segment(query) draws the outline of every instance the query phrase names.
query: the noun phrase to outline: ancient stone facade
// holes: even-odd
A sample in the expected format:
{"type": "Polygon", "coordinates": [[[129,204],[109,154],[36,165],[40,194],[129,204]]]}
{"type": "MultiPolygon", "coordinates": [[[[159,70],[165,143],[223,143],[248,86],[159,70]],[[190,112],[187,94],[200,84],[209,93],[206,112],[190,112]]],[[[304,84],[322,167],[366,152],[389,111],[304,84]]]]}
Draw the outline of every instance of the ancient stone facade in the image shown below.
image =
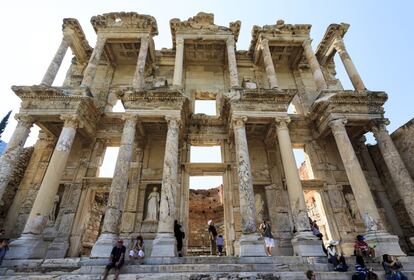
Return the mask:
{"type": "MultiPolygon", "coordinates": [[[[32,124],[39,125],[41,132],[25,173],[4,221],[6,232],[13,240],[6,258],[14,259],[74,257],[78,256],[107,257],[116,238],[124,238],[128,247],[137,234],[144,237],[148,256],[159,257],[176,256],[173,220],[182,224],[185,232],[189,233],[189,176],[206,175],[223,175],[222,195],[226,254],[244,257],[265,255],[263,241],[258,231],[258,223],[264,218],[270,222],[277,246],[274,251],[276,255],[322,256],[321,242],[311,233],[308,216],[320,222],[328,239],[340,240],[340,251],[351,255],[356,234],[366,234],[367,240],[377,243],[377,253],[403,254],[413,248],[409,240],[412,231],[404,229],[396,217],[405,210],[407,227],[413,227],[413,188],[410,158],[401,158],[385,128],[384,105],[387,93],[367,90],[347,50],[343,38],[349,26],[345,24],[330,24],[315,52],[311,49],[310,24],[288,24],[279,19],[275,24],[253,27],[249,50],[236,49],[241,22],[231,22],[228,27],[216,25],[212,14],[200,13],[186,20],[172,19],[170,23],[173,41],[171,49],[156,50],[153,39],[158,33],[156,20],[151,16],[131,12],[105,14],[92,17],[91,22],[97,34],[96,46],[90,47],[77,20],[64,18],[62,41],[41,83],[33,86],[12,86],[13,91],[23,101],[18,116],[19,122],[10,144],[1,160],[0,194],[3,198],[32,124]],[[190,161],[190,146],[214,146],[221,146],[222,163],[194,163],[190,161]],[[106,147],[120,147],[113,178],[99,178],[99,171],[106,147]],[[62,86],[51,86],[63,58],[69,47],[74,56],[62,86]],[[345,90],[336,76],[333,57],[337,52],[355,88],[345,90]],[[212,99],[216,104],[216,116],[195,113],[195,102],[212,99]],[[300,177],[292,148],[303,148],[306,154],[307,175],[300,177]],[[381,152],[374,156],[365,145],[363,135],[373,130],[381,152]],[[376,158],[383,158],[391,176],[384,180],[376,158]],[[122,102],[126,112],[111,112],[118,99],[122,102]],[[294,105],[297,114],[287,113],[290,104],[294,105]],[[402,198],[396,202],[392,196],[394,191],[402,198]]],[[[412,151],[412,143],[402,140],[407,146],[412,151]]]]}

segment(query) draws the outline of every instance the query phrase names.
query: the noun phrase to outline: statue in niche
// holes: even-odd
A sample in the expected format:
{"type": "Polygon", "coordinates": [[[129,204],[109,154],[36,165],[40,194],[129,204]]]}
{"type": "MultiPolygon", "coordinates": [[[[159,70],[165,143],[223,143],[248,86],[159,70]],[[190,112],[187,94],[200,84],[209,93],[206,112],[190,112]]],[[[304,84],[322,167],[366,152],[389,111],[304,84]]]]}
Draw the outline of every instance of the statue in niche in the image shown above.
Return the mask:
{"type": "Polygon", "coordinates": [[[346,202],[347,200],[349,211],[350,209],[351,217],[355,220],[361,220],[361,216],[360,218],[358,207],[355,199],[352,193],[346,193],[345,196],[346,202]]]}
{"type": "Polygon", "coordinates": [[[53,203],[53,206],[49,214],[49,221],[52,225],[54,223],[56,218],[58,207],[60,200],[60,199],[59,195],[55,195],[53,203]]]}
{"type": "Polygon", "coordinates": [[[255,194],[255,205],[257,217],[257,221],[262,222],[264,218],[264,202],[261,195],[259,194],[255,194]]]}
{"type": "Polygon", "coordinates": [[[371,217],[368,213],[365,213],[364,216],[364,222],[365,226],[368,231],[377,231],[378,229],[378,222],[373,219],[375,218],[371,217]]]}
{"type": "Polygon", "coordinates": [[[147,212],[146,214],[145,221],[158,221],[159,206],[160,200],[160,195],[158,191],[158,187],[154,187],[152,192],[149,195],[147,199],[147,212]]]}

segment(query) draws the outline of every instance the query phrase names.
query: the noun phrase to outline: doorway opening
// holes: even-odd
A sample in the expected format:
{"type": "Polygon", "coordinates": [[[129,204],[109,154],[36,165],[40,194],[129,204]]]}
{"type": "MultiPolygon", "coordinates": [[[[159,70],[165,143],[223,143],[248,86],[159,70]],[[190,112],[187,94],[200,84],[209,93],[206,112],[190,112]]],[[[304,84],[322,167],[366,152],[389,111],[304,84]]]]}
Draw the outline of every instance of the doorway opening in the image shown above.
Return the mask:
{"type": "Polygon", "coordinates": [[[329,225],[322,198],[320,192],[316,190],[304,190],[304,194],[307,207],[308,216],[313,223],[316,224],[320,232],[323,236],[324,244],[333,239],[333,237],[329,225]]]}
{"type": "MultiPolygon", "coordinates": [[[[188,236],[187,255],[210,255],[210,242],[208,228],[208,221],[212,221],[219,235],[225,236],[223,196],[223,176],[190,176],[189,205],[188,232],[188,236]]],[[[223,246],[223,256],[225,253],[225,246],[223,246]]]]}

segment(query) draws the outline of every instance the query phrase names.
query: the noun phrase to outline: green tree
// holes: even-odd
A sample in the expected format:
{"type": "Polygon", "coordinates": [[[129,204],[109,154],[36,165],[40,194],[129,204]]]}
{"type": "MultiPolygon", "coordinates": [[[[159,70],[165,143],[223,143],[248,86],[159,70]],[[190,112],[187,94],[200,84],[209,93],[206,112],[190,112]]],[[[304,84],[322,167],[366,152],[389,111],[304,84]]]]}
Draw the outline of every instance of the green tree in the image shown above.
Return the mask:
{"type": "Polygon", "coordinates": [[[5,117],[4,117],[0,123],[0,139],[2,135],[2,134],[4,131],[7,125],[8,121],[9,118],[12,111],[9,111],[5,117]]]}

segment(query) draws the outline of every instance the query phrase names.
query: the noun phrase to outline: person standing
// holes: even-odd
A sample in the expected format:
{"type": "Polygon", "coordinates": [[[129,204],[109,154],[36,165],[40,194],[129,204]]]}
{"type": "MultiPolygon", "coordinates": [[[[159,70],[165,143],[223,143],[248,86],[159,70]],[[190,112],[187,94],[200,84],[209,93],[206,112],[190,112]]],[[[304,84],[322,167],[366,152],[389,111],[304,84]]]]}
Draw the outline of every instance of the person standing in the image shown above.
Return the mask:
{"type": "Polygon", "coordinates": [[[119,239],[121,240],[118,240],[116,246],[112,249],[110,257],[110,261],[108,265],[106,266],[103,277],[103,280],[106,280],[109,272],[112,268],[115,268],[115,275],[114,279],[118,279],[121,267],[123,266],[125,260],[125,256],[126,248],[123,244],[123,240],[119,239]]]}
{"type": "Polygon", "coordinates": [[[208,223],[208,230],[210,242],[211,248],[211,255],[216,255],[217,253],[216,242],[217,234],[218,236],[217,231],[212,220],[209,220],[208,223]]]}
{"type": "Polygon", "coordinates": [[[273,237],[271,232],[271,228],[269,224],[264,220],[263,221],[259,226],[260,231],[261,230],[263,238],[264,237],[266,249],[266,253],[268,256],[272,256],[272,249],[275,245],[273,237]]]}
{"type": "Polygon", "coordinates": [[[174,222],[174,235],[176,239],[177,245],[177,251],[178,257],[182,257],[183,256],[182,252],[183,242],[184,237],[185,239],[185,234],[182,229],[182,227],[178,222],[176,219],[174,222]]]}
{"type": "Polygon", "coordinates": [[[224,243],[224,239],[222,235],[220,235],[222,234],[218,235],[216,242],[217,243],[218,255],[221,256],[222,256],[222,254],[224,243]]]}

